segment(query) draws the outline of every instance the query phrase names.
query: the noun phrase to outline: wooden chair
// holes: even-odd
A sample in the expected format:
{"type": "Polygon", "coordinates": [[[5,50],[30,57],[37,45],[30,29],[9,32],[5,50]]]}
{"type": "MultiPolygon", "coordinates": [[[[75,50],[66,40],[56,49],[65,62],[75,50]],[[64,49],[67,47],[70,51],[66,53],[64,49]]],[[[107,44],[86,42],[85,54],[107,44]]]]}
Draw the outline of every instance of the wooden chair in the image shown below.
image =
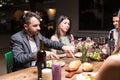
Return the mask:
{"type": "Polygon", "coordinates": [[[6,68],[7,73],[8,73],[12,72],[13,64],[13,56],[12,51],[8,51],[10,52],[6,52],[5,55],[6,68]]]}

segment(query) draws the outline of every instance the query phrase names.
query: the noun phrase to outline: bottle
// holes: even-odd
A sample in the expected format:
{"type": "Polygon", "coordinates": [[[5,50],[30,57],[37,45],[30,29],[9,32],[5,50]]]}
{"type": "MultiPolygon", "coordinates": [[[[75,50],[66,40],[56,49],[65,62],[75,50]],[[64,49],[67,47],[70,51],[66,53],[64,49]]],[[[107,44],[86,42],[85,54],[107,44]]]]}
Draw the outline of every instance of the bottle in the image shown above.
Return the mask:
{"type": "Polygon", "coordinates": [[[43,42],[44,41],[40,40],[40,48],[38,52],[37,53],[37,62],[36,62],[38,73],[38,80],[42,80],[42,69],[45,68],[46,68],[46,54],[43,42]]]}
{"type": "Polygon", "coordinates": [[[115,42],[114,37],[114,32],[112,30],[110,34],[109,42],[110,54],[111,54],[114,49],[114,48],[115,44],[114,46],[115,42]]]}
{"type": "Polygon", "coordinates": [[[111,31],[110,36],[110,40],[114,40],[114,33],[115,32],[111,31]]]}

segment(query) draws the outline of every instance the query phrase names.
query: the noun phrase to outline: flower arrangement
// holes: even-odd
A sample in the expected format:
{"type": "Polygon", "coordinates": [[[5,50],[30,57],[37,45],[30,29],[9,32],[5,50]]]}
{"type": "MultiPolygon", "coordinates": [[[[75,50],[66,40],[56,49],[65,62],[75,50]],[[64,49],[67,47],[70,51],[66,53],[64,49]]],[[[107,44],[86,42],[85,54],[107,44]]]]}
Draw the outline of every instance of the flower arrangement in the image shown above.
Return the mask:
{"type": "Polygon", "coordinates": [[[75,46],[76,44],[76,52],[75,50],[76,53],[79,52],[83,55],[80,57],[80,59],[82,62],[86,62],[90,60],[88,59],[97,60],[103,60],[107,58],[110,54],[110,50],[108,45],[104,44],[103,45],[99,45],[93,40],[89,37],[88,37],[84,40],[81,39],[83,38],[79,38],[76,43],[75,46]]]}
{"type": "Polygon", "coordinates": [[[82,38],[79,38],[76,44],[76,52],[81,52],[82,54],[81,60],[82,62],[86,62],[87,60],[87,53],[90,52],[93,47],[95,42],[94,41],[89,38],[91,37],[87,37],[86,40],[82,40],[82,38]]]}
{"type": "Polygon", "coordinates": [[[86,52],[90,50],[92,47],[93,49],[94,43],[94,42],[95,41],[91,40],[88,36],[85,41],[84,39],[83,42],[81,38],[77,40],[79,41],[77,43],[76,46],[76,52],[86,52]]]}

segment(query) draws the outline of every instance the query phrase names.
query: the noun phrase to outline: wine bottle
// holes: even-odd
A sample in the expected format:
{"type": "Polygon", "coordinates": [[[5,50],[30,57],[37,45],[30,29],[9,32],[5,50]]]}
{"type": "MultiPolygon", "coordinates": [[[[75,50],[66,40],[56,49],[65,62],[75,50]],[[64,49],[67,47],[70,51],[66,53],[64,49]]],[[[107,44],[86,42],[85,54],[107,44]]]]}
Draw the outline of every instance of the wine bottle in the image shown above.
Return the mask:
{"type": "Polygon", "coordinates": [[[38,73],[38,80],[42,80],[42,69],[45,68],[46,68],[46,54],[43,42],[44,41],[40,40],[40,48],[38,52],[37,53],[37,62],[36,62],[38,73]]]}
{"type": "Polygon", "coordinates": [[[114,49],[114,48],[115,44],[114,46],[115,42],[114,37],[114,32],[112,30],[110,34],[109,42],[110,54],[111,54],[114,49]]]}
{"type": "Polygon", "coordinates": [[[114,33],[115,32],[111,31],[110,36],[110,40],[114,40],[114,33]]]}

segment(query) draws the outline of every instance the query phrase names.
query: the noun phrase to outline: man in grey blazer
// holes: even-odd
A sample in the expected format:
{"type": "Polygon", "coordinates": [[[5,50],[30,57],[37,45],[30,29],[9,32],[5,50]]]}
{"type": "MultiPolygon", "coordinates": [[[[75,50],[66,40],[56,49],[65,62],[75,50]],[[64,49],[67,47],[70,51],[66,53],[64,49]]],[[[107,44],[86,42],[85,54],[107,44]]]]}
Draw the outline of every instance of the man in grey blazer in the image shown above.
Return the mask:
{"type": "Polygon", "coordinates": [[[40,34],[40,15],[39,17],[36,13],[32,12],[30,12],[26,13],[23,17],[23,25],[24,29],[11,36],[10,45],[11,48],[13,53],[14,59],[13,67],[13,71],[14,71],[26,68],[33,66],[35,66],[35,62],[37,59],[37,52],[39,48],[39,40],[42,39],[44,43],[45,46],[51,48],[53,48],[61,50],[61,49],[70,54],[74,57],[73,53],[74,51],[74,47],[72,46],[66,46],[61,43],[60,43],[56,41],[51,41],[50,39],[46,38],[40,34]]]}

